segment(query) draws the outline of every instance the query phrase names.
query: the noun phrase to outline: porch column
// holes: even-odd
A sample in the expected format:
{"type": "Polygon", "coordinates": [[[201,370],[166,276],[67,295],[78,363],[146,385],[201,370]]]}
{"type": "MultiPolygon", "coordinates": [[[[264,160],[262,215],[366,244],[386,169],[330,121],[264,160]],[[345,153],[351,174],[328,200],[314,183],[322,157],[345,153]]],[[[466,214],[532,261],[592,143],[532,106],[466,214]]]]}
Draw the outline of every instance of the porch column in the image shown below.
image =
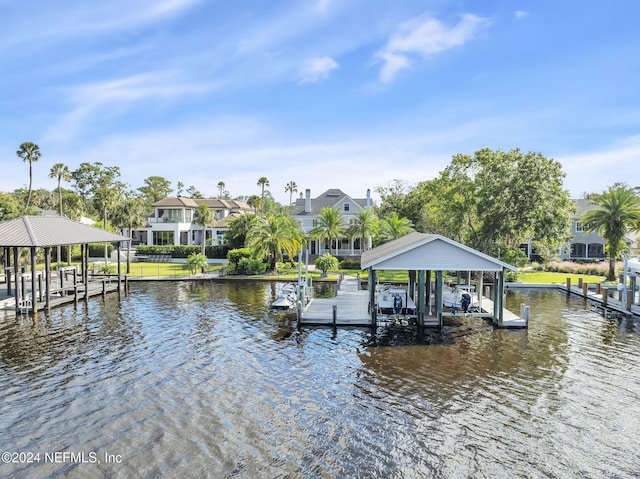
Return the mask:
{"type": "Polygon", "coordinates": [[[496,271],[495,276],[494,299],[494,325],[501,326],[503,319],[503,306],[504,282],[504,271],[496,271]]]}
{"type": "Polygon", "coordinates": [[[371,324],[375,332],[376,327],[377,317],[377,309],[375,301],[375,285],[376,279],[375,270],[370,267],[369,270],[368,282],[369,300],[369,304],[371,319],[371,324]]]}
{"type": "Polygon", "coordinates": [[[30,249],[31,271],[31,280],[32,290],[31,294],[32,306],[32,313],[35,319],[37,316],[37,307],[36,286],[37,288],[36,279],[37,281],[36,274],[36,248],[32,246],[30,249]]]}
{"type": "Polygon", "coordinates": [[[15,296],[15,307],[16,317],[18,317],[20,313],[19,300],[20,302],[20,297],[19,266],[19,256],[18,247],[13,247],[14,265],[14,272],[15,290],[14,289],[15,296]]]}
{"type": "Polygon", "coordinates": [[[410,297],[415,299],[415,291],[416,275],[416,271],[411,269],[408,273],[409,282],[408,287],[409,295],[410,297]]]}
{"type": "Polygon", "coordinates": [[[121,243],[119,240],[117,243],[117,259],[118,257],[117,264],[117,283],[118,297],[120,301],[121,299],[121,277],[122,279],[121,270],[121,243]]]}
{"type": "Polygon", "coordinates": [[[421,269],[418,273],[418,289],[417,320],[419,328],[424,326],[425,299],[425,271],[421,269]]]}
{"type": "Polygon", "coordinates": [[[44,247],[45,257],[45,306],[47,313],[50,312],[50,306],[51,284],[50,272],[51,266],[51,247],[44,247]]]}
{"type": "Polygon", "coordinates": [[[89,244],[84,244],[84,253],[83,251],[84,258],[84,264],[83,279],[85,290],[84,300],[88,300],[89,296],[88,274],[89,264],[89,244]]]}
{"type": "MultiPolygon", "coordinates": [[[[431,281],[431,272],[430,270],[426,272],[426,306],[428,306],[429,310],[429,315],[431,315],[432,304],[431,297],[432,292],[431,281]]],[[[425,307],[425,311],[426,313],[426,309],[425,307]]]]}
{"type": "Polygon", "coordinates": [[[436,309],[436,316],[438,320],[440,328],[443,326],[443,272],[439,270],[436,273],[436,283],[435,287],[436,289],[435,293],[436,309]]]}

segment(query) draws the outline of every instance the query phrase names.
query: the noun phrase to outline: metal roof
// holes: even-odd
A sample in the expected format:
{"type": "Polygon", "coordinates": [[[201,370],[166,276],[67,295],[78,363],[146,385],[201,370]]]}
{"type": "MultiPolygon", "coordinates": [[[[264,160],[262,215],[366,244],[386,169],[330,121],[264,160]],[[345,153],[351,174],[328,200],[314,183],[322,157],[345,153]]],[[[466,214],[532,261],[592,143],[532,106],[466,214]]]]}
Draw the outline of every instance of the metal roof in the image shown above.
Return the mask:
{"type": "Polygon", "coordinates": [[[95,243],[104,242],[129,241],[130,238],[99,229],[94,227],[75,222],[67,218],[58,216],[24,216],[0,223],[0,247],[50,247],[62,245],[95,243]]]}
{"type": "Polygon", "coordinates": [[[385,270],[478,271],[500,271],[504,268],[515,271],[516,268],[497,259],[441,235],[413,232],[402,237],[379,246],[362,254],[361,267],[365,269],[370,267],[376,270],[385,270]]]}

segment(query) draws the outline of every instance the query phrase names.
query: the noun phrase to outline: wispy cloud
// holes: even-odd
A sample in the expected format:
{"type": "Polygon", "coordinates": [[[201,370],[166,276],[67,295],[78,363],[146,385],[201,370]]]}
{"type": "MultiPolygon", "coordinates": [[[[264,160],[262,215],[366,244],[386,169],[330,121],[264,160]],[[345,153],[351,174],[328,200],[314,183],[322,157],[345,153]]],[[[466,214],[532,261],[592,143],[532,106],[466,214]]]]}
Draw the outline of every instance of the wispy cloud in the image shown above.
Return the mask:
{"type": "Polygon", "coordinates": [[[300,74],[300,83],[304,83],[315,82],[328,79],[330,71],[336,69],[340,66],[333,58],[326,56],[322,57],[312,58],[304,61],[300,74]]]}
{"type": "Polygon", "coordinates": [[[142,74],[100,82],[86,84],[77,86],[67,92],[71,109],[45,135],[44,140],[60,142],[68,141],[86,125],[90,124],[96,115],[103,117],[115,115],[132,107],[134,103],[147,99],[170,99],[183,96],[200,94],[210,91],[214,86],[187,82],[174,72],[166,71],[161,71],[142,74]]]}
{"type": "Polygon", "coordinates": [[[529,17],[529,13],[528,11],[520,10],[516,10],[514,13],[514,17],[517,19],[522,19],[527,17],[528,15],[529,17]]]}
{"type": "Polygon", "coordinates": [[[380,81],[384,83],[390,83],[399,71],[412,66],[412,57],[417,56],[424,58],[431,57],[450,49],[460,46],[472,39],[484,28],[490,23],[488,19],[474,15],[467,14],[455,25],[450,27],[433,17],[418,17],[401,24],[397,32],[392,35],[387,44],[377,55],[384,63],[379,76],[380,81]]]}

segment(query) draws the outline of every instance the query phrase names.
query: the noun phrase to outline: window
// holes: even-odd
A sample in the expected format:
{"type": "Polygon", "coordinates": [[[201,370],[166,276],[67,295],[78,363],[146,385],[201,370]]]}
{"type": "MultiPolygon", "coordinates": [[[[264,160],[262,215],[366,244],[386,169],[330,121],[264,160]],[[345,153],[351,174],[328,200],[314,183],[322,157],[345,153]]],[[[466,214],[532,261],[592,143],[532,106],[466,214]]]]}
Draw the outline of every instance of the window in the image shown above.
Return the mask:
{"type": "Polygon", "coordinates": [[[586,245],[582,243],[573,243],[571,246],[571,257],[574,258],[585,258],[586,256],[586,245]]]}
{"type": "Polygon", "coordinates": [[[170,231],[153,231],[153,245],[174,245],[174,232],[170,231]]]}
{"type": "Polygon", "coordinates": [[[589,223],[582,225],[578,220],[575,224],[575,231],[578,232],[583,232],[587,230],[589,228],[590,224],[591,223],[589,223]]]}
{"type": "Polygon", "coordinates": [[[343,206],[343,211],[348,212],[350,211],[350,204],[348,203],[344,203],[343,206]]]}

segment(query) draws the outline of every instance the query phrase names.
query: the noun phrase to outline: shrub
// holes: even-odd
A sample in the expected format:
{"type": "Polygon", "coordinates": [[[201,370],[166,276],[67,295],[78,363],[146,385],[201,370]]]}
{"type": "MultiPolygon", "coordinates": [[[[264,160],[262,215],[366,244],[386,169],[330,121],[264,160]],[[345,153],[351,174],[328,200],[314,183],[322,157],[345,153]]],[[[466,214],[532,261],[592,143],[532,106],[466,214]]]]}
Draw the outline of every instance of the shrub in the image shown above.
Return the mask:
{"type": "MultiPolygon", "coordinates": [[[[89,256],[94,258],[98,257],[104,257],[104,243],[96,243],[94,244],[89,244],[89,256]]],[[[109,257],[113,249],[113,244],[107,242],[107,253],[109,257]]]]}
{"type": "Polygon", "coordinates": [[[267,269],[268,265],[257,259],[248,257],[242,257],[238,262],[238,264],[235,271],[239,274],[251,275],[264,273],[267,269]]]}
{"type": "Polygon", "coordinates": [[[235,249],[227,251],[227,258],[231,269],[235,269],[238,267],[239,263],[242,258],[251,258],[251,248],[239,248],[239,249],[235,249]]]}
{"type": "Polygon", "coordinates": [[[338,261],[335,257],[328,253],[326,253],[323,255],[318,257],[315,261],[315,266],[321,270],[324,275],[328,271],[337,269],[338,265],[338,261]]]}
{"type": "Polygon", "coordinates": [[[339,266],[340,269],[351,270],[358,270],[362,269],[361,266],[361,260],[348,259],[346,260],[340,261],[339,266]]]}
{"type": "Polygon", "coordinates": [[[198,269],[204,270],[208,263],[207,258],[200,253],[191,253],[188,257],[186,262],[185,267],[188,268],[191,274],[195,274],[198,269]]]}

